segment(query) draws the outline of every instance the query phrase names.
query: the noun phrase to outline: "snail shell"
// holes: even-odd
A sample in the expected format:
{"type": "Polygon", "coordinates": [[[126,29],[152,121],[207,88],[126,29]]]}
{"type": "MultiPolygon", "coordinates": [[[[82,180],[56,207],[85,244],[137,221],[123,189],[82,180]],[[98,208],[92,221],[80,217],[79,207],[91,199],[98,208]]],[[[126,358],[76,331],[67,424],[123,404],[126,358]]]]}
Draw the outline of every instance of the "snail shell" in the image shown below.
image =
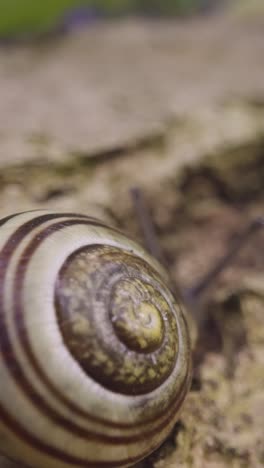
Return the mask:
{"type": "Polygon", "coordinates": [[[185,319],[180,306],[175,300],[166,285],[166,277],[161,266],[138,245],[116,230],[95,219],[83,215],[51,212],[41,210],[12,215],[0,220],[0,452],[28,466],[38,468],[103,467],[129,467],[158,447],[173,427],[189,387],[190,379],[190,346],[185,319]]]}

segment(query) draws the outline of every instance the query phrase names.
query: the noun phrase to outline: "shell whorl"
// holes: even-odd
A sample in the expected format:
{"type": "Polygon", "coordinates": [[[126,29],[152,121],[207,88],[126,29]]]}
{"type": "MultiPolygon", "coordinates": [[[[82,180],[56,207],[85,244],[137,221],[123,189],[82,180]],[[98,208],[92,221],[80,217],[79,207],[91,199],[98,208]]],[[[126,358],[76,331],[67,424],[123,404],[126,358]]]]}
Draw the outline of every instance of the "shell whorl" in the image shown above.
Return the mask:
{"type": "Polygon", "coordinates": [[[128,467],[148,454],[162,442],[173,426],[189,387],[190,377],[190,345],[185,320],[180,307],[168,289],[162,268],[138,245],[116,230],[108,227],[102,222],[83,215],[35,211],[11,216],[0,221],[0,450],[26,464],[37,468],[96,467],[128,467]]]}

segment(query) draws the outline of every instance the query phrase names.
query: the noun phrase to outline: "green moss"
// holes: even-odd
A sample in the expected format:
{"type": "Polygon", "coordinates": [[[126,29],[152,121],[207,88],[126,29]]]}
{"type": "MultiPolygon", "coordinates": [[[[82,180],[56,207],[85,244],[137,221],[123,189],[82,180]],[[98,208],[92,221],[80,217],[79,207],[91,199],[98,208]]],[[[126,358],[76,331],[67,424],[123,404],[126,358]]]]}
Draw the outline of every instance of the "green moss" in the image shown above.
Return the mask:
{"type": "Polygon", "coordinates": [[[162,15],[167,15],[183,13],[191,11],[202,5],[202,0],[46,0],[42,3],[35,0],[0,0],[0,37],[17,37],[44,33],[45,31],[53,30],[63,17],[65,11],[84,6],[95,10],[106,15],[120,15],[130,13],[144,13],[162,15]]]}
{"type": "Polygon", "coordinates": [[[2,37],[29,33],[40,33],[48,29],[52,29],[64,11],[71,7],[85,4],[85,1],[69,0],[45,0],[45,2],[38,2],[34,0],[0,0],[0,9],[1,13],[0,18],[0,34],[2,37]]]}

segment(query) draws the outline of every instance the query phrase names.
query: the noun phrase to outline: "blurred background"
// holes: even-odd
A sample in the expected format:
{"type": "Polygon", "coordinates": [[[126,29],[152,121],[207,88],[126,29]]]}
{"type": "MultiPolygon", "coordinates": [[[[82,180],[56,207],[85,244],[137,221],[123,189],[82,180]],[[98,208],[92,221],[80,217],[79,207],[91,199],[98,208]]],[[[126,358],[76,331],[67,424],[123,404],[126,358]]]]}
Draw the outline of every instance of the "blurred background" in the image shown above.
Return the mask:
{"type": "Polygon", "coordinates": [[[258,0],[253,0],[250,2],[246,0],[128,0],[60,0],[41,2],[35,2],[32,0],[0,0],[1,13],[0,22],[0,38],[19,38],[37,36],[42,34],[65,30],[88,23],[100,18],[111,18],[129,16],[157,17],[161,18],[193,15],[199,13],[206,13],[214,11],[225,6],[251,10],[261,9],[262,2],[258,0]]]}
{"type": "MultiPolygon", "coordinates": [[[[264,214],[264,0],[51,0],[0,0],[0,211],[2,216],[32,208],[43,208],[89,213],[112,223],[144,242],[130,196],[130,187],[139,186],[145,195],[171,277],[181,289],[192,286],[226,250],[253,218],[264,214]]],[[[157,454],[141,464],[140,468],[204,467],[264,467],[263,436],[264,405],[263,378],[264,332],[263,314],[264,296],[264,236],[260,233],[243,251],[234,266],[225,272],[204,300],[204,309],[212,313],[199,345],[199,366],[193,391],[172,436],[157,454]]],[[[12,467],[0,458],[0,468],[12,467]]]]}
{"type": "Polygon", "coordinates": [[[2,37],[20,37],[32,34],[40,34],[49,31],[54,31],[60,28],[66,28],[71,27],[77,24],[88,22],[100,17],[108,18],[127,15],[143,15],[156,16],[184,15],[196,12],[200,10],[209,10],[224,2],[221,0],[112,0],[60,0],[40,2],[36,2],[33,0],[1,0],[0,5],[1,10],[0,31],[2,37]]]}

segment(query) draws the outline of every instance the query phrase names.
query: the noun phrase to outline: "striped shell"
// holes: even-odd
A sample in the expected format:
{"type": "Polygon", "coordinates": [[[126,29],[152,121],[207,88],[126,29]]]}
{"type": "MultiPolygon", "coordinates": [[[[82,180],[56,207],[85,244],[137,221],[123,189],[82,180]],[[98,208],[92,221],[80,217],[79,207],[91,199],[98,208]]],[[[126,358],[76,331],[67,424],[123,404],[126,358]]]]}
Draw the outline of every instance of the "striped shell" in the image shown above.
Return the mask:
{"type": "Polygon", "coordinates": [[[174,299],[166,285],[166,276],[160,266],[142,248],[119,232],[97,220],[83,215],[51,212],[42,210],[17,214],[0,220],[0,452],[28,466],[38,468],[99,467],[124,467],[132,465],[158,447],[173,427],[189,387],[190,379],[190,346],[185,320],[179,305],[174,299]]]}

